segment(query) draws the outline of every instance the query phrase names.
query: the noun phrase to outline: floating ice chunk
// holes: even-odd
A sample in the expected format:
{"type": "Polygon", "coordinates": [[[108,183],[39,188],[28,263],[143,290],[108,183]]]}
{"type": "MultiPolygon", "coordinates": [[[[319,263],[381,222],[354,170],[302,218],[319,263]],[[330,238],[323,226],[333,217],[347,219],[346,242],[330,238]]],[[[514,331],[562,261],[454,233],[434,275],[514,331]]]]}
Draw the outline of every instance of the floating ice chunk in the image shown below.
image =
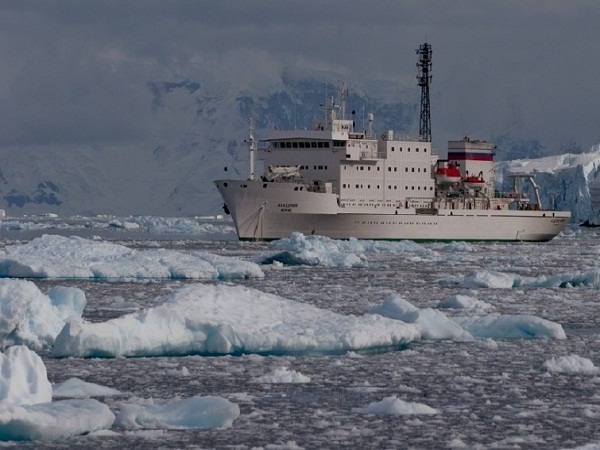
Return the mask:
{"type": "Polygon", "coordinates": [[[480,338],[507,339],[533,339],[537,338],[566,339],[566,335],[561,325],[541,318],[529,315],[489,315],[481,317],[454,317],[454,320],[475,337],[480,338]]]}
{"type": "Polygon", "coordinates": [[[284,354],[297,353],[306,354],[339,353],[351,350],[367,350],[377,348],[395,348],[421,338],[417,327],[377,315],[355,316],[342,315],[242,286],[193,284],[166,295],[157,306],[101,323],[90,323],[80,320],[71,320],[60,333],[55,342],[52,354],[59,357],[74,356],[85,357],[150,356],[200,354],[231,354],[254,353],[284,354]]]}
{"type": "Polygon", "coordinates": [[[481,313],[489,311],[493,309],[493,306],[487,303],[470,296],[458,294],[454,296],[444,299],[439,302],[437,306],[439,308],[458,309],[471,311],[476,312],[481,312],[481,313]]]}
{"type": "Polygon", "coordinates": [[[67,319],[75,317],[80,317],[86,302],[85,295],[80,289],[69,287],[56,287],[50,290],[49,297],[43,294],[34,283],[24,280],[0,279],[0,347],[5,347],[16,344],[23,344],[35,350],[40,350],[50,347],[53,343],[55,338],[64,326],[67,319]]]}
{"type": "Polygon", "coordinates": [[[240,279],[265,276],[257,264],[247,261],[208,254],[204,252],[184,253],[164,249],[138,250],[112,243],[73,237],[68,238],[56,235],[45,235],[24,245],[6,246],[0,253],[0,276],[7,277],[128,279],[151,278],[198,279],[240,279]]]}
{"type": "Polygon", "coordinates": [[[355,412],[371,414],[405,415],[432,415],[439,414],[438,410],[421,403],[410,402],[406,402],[394,396],[389,396],[378,402],[373,402],[362,408],[354,408],[355,412]]]}
{"type": "Polygon", "coordinates": [[[276,251],[266,255],[259,255],[255,259],[263,264],[271,264],[277,262],[289,265],[305,265],[348,268],[367,267],[368,263],[367,255],[371,253],[379,253],[384,251],[397,253],[401,252],[425,254],[429,255],[434,253],[425,247],[410,241],[390,242],[384,241],[360,240],[352,238],[347,240],[337,240],[321,236],[306,236],[301,233],[295,232],[286,238],[275,241],[270,246],[276,251]]]}
{"type": "Polygon", "coordinates": [[[16,405],[31,405],[41,403],[50,402],[52,398],[52,386],[47,378],[46,368],[41,358],[35,353],[24,346],[14,346],[7,349],[4,353],[0,353],[0,404],[7,402],[16,405]]]}
{"type": "Polygon", "coordinates": [[[106,397],[118,395],[122,393],[115,389],[97,384],[86,382],[78,378],[70,378],[64,382],[54,385],[52,393],[53,398],[78,398],[101,397],[106,397]]]}
{"type": "Polygon", "coordinates": [[[553,357],[545,362],[544,361],[543,367],[549,372],[562,373],[597,374],[599,370],[590,359],[578,356],[579,355],[573,355],[569,356],[553,357]]]}
{"type": "Polygon", "coordinates": [[[115,427],[129,429],[188,429],[229,428],[240,415],[239,406],[222,397],[210,396],[201,397],[196,396],[184,399],[175,399],[162,403],[150,399],[139,404],[127,403],[122,403],[115,421],[115,427]]]}
{"type": "Polygon", "coordinates": [[[286,367],[282,367],[274,369],[270,372],[255,379],[254,381],[258,383],[307,383],[311,381],[310,377],[304,375],[296,371],[287,369],[286,367]]]}
{"type": "Polygon", "coordinates": [[[525,277],[516,274],[485,270],[483,271],[476,271],[470,275],[465,277],[457,276],[451,276],[438,281],[448,284],[456,284],[463,287],[472,288],[497,288],[506,289],[523,287],[540,288],[565,288],[582,286],[600,288],[600,270],[594,270],[584,273],[568,273],[556,274],[551,276],[525,277]]]}
{"type": "Polygon", "coordinates": [[[463,341],[472,339],[474,338],[459,325],[449,318],[442,312],[429,308],[423,309],[419,309],[403,298],[394,295],[387,298],[382,304],[370,309],[370,313],[380,315],[408,323],[413,323],[417,325],[421,331],[422,339],[439,340],[446,339],[463,341]]]}
{"type": "Polygon", "coordinates": [[[4,441],[41,440],[50,440],[63,439],[96,431],[110,428],[114,421],[115,416],[106,405],[92,399],[78,399],[24,406],[0,402],[0,440],[4,441]]]}

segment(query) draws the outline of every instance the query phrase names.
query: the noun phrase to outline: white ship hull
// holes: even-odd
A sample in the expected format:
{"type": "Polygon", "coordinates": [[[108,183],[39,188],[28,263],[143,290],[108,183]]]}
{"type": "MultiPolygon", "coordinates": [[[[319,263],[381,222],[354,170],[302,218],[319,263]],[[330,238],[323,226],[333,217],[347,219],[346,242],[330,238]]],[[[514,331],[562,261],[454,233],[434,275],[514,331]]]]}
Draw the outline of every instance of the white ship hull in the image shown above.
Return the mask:
{"type": "Polygon", "coordinates": [[[214,181],[231,214],[240,240],[271,240],[289,237],[292,232],[300,232],[306,235],[314,234],[339,239],[409,240],[420,241],[548,241],[562,231],[571,218],[568,211],[469,209],[437,209],[421,210],[390,207],[339,207],[336,194],[301,191],[296,183],[271,183],[259,181],[220,180],[214,181]]]}

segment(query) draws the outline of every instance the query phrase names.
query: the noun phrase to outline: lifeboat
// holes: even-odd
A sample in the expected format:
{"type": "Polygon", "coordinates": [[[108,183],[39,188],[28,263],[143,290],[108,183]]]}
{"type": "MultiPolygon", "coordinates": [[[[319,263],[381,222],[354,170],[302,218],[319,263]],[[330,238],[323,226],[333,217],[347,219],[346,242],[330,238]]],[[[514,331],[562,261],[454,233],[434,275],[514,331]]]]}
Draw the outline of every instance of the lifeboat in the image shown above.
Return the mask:
{"type": "Polygon", "coordinates": [[[455,185],[461,181],[461,175],[460,171],[457,166],[453,163],[445,164],[437,168],[435,175],[435,180],[438,185],[455,185]]]}
{"type": "Polygon", "coordinates": [[[484,186],[485,182],[483,178],[483,174],[481,173],[477,176],[468,176],[461,180],[463,185],[466,189],[472,189],[477,191],[481,190],[484,186]]]}

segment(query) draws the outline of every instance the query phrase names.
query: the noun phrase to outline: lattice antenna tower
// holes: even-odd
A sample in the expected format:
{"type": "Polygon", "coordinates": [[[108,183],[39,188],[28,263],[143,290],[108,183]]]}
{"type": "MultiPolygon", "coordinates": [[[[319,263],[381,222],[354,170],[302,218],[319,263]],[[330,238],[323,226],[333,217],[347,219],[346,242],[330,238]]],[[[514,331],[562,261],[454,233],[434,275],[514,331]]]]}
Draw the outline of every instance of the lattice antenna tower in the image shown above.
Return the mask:
{"type": "Polygon", "coordinates": [[[420,139],[424,141],[431,142],[431,127],[430,104],[430,88],[429,88],[432,78],[431,72],[432,64],[432,52],[431,45],[424,43],[416,51],[419,56],[419,59],[417,63],[418,73],[417,77],[419,86],[421,87],[421,100],[420,123],[420,139]]]}

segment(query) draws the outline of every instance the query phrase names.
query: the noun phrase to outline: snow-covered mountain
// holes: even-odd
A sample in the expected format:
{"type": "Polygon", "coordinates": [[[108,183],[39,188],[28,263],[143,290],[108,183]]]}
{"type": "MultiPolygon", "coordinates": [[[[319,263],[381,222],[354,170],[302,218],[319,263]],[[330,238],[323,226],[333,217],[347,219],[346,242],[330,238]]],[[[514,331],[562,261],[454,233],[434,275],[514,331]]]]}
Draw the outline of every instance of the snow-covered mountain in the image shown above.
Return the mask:
{"type": "MultiPolygon", "coordinates": [[[[336,96],[335,82],[310,79],[299,80],[283,76],[266,90],[241,89],[209,81],[151,82],[146,84],[148,117],[152,119],[152,131],[140,139],[83,145],[5,147],[0,149],[0,206],[10,215],[53,213],[61,215],[91,214],[184,216],[220,214],[222,202],[211,181],[222,176],[227,166],[227,177],[246,177],[248,164],[245,144],[248,118],[253,118],[256,137],[265,137],[270,128],[311,127],[315,119],[323,116],[323,104],[327,98],[336,96]]],[[[596,181],[600,159],[600,148],[596,147],[588,153],[554,156],[537,159],[498,163],[499,180],[505,179],[507,171],[536,171],[544,200],[553,202],[558,208],[572,209],[574,221],[600,221],[600,181],[596,181]]],[[[355,86],[348,93],[346,116],[353,118],[358,128],[366,127],[366,113],[374,113],[376,132],[392,129],[399,135],[416,135],[418,127],[417,91],[413,86],[406,92],[391,96],[371,97],[355,86]]],[[[515,153],[515,147],[506,136],[501,136],[506,148],[498,148],[499,155],[515,153]]]]}

